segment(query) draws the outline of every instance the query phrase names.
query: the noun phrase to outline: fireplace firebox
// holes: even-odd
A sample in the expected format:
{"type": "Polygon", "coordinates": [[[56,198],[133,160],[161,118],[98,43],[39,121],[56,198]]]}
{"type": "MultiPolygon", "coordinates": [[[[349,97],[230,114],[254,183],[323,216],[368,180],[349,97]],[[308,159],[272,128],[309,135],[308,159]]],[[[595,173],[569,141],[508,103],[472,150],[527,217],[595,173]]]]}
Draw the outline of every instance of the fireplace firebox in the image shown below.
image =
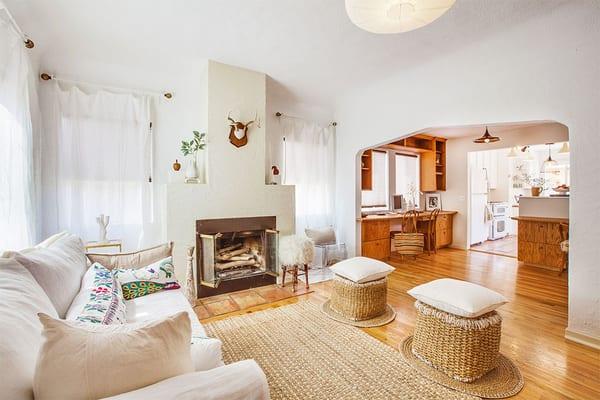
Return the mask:
{"type": "Polygon", "coordinates": [[[229,292],[267,285],[275,283],[278,269],[278,233],[276,229],[276,216],[258,217],[196,220],[197,268],[197,289],[198,297],[206,297],[229,292]]]}

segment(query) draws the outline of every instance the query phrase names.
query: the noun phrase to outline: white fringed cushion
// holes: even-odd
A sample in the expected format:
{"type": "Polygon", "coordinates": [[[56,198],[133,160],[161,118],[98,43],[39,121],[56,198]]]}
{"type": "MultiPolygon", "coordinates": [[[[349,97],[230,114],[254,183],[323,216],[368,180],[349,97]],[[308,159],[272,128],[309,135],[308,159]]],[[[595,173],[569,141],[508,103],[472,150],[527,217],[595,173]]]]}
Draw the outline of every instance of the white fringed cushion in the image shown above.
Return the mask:
{"type": "Polygon", "coordinates": [[[309,264],[312,262],[314,255],[314,244],[310,239],[304,236],[293,235],[282,237],[279,242],[279,255],[280,263],[287,266],[303,264],[309,264]]]}
{"type": "Polygon", "coordinates": [[[426,283],[415,287],[407,292],[414,298],[430,306],[448,313],[468,318],[474,318],[494,310],[504,304],[508,302],[506,298],[500,294],[496,292],[479,285],[464,281],[447,278],[443,278],[426,283]]]}
{"type": "Polygon", "coordinates": [[[381,261],[365,257],[355,257],[339,262],[329,269],[335,274],[357,283],[363,283],[377,280],[385,277],[396,269],[381,261]]]}

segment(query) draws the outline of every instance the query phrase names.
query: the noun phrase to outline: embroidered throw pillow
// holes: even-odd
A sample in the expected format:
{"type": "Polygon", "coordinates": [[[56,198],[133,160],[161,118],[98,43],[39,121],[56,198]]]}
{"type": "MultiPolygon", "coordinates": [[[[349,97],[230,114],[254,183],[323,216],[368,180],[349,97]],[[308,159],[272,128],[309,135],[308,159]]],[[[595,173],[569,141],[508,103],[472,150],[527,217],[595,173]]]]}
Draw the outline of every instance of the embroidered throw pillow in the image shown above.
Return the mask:
{"type": "Polygon", "coordinates": [[[103,324],[107,325],[112,324],[122,324],[126,323],[126,308],[120,284],[110,271],[98,263],[94,263],[85,274],[82,282],[82,286],[80,291],[73,301],[66,315],[66,320],[73,320],[86,323],[103,324]]]}
{"type": "Polygon", "coordinates": [[[175,277],[172,257],[168,257],[142,268],[134,269],[117,269],[113,270],[114,275],[120,283],[123,291],[123,295],[126,300],[129,300],[163,290],[180,289],[180,285],[175,277]]]}

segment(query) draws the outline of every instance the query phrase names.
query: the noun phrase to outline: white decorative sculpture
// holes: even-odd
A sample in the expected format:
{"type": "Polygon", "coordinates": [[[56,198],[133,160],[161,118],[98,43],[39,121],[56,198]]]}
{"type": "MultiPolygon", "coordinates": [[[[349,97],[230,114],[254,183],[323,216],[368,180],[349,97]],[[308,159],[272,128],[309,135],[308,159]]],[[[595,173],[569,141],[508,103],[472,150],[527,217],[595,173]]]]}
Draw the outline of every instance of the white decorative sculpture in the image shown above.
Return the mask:
{"type": "Polygon", "coordinates": [[[104,243],[108,241],[107,236],[107,227],[109,223],[110,219],[110,217],[103,214],[100,215],[100,216],[96,218],[96,220],[99,226],[99,241],[100,243],[104,243]]]}
{"type": "Polygon", "coordinates": [[[194,308],[196,305],[196,289],[194,279],[194,267],[193,263],[194,261],[193,254],[194,256],[195,246],[191,246],[187,248],[187,259],[186,280],[185,295],[187,299],[194,308]]]}

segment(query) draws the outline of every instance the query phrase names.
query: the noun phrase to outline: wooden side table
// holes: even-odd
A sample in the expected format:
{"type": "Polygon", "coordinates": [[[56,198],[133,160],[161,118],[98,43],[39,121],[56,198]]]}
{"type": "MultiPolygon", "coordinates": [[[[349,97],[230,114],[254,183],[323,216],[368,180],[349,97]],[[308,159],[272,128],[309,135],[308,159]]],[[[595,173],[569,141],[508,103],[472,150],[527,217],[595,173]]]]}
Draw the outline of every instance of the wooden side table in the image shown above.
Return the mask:
{"type": "Polygon", "coordinates": [[[85,244],[85,248],[86,252],[87,252],[92,249],[106,248],[117,247],[119,253],[122,252],[122,240],[118,239],[114,239],[116,240],[110,240],[106,242],[102,242],[92,241],[88,242],[85,244]]]}

